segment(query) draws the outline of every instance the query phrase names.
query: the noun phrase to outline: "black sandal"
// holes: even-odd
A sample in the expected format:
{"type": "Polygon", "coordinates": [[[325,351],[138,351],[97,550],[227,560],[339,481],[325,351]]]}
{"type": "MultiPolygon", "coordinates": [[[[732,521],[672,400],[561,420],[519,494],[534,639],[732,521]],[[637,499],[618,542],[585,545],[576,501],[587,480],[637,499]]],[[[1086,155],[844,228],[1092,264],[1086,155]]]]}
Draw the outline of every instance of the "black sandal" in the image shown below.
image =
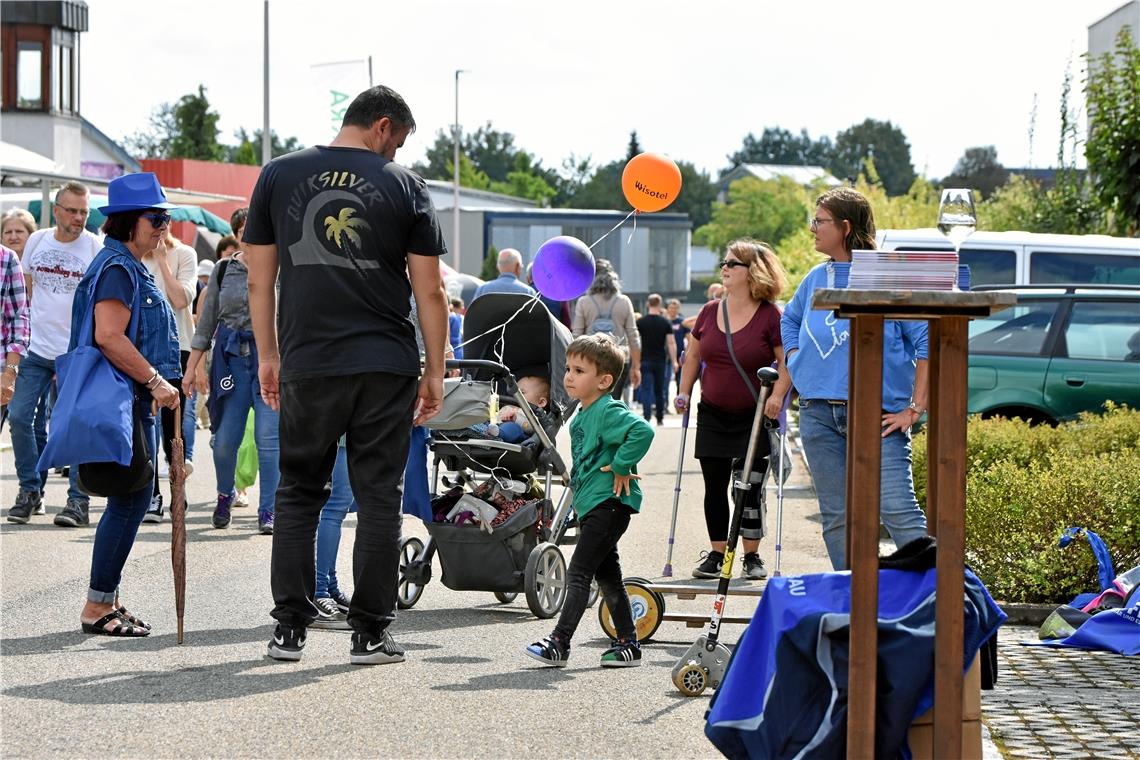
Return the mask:
{"type": "Polygon", "coordinates": [[[152,630],[151,624],[135,616],[124,607],[119,607],[115,612],[127,622],[133,626],[144,629],[148,631],[152,630]]]}
{"type": "Polygon", "coordinates": [[[146,637],[151,631],[131,624],[122,617],[118,611],[113,611],[93,623],[81,623],[83,633],[120,637],[146,637]],[[118,621],[117,625],[111,629],[104,628],[111,621],[118,621]]]}

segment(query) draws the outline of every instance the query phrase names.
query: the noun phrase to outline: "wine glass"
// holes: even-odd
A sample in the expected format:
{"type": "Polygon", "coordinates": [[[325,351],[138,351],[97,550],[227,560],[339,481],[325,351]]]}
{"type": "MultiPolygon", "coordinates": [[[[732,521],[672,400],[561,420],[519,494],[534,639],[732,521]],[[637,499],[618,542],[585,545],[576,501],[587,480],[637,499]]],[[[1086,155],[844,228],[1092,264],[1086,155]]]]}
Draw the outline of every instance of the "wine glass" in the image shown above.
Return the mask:
{"type": "Polygon", "coordinates": [[[949,188],[943,190],[939,209],[938,228],[951,241],[956,252],[964,240],[976,230],[977,220],[976,208],[971,190],[966,188],[949,188]]]}

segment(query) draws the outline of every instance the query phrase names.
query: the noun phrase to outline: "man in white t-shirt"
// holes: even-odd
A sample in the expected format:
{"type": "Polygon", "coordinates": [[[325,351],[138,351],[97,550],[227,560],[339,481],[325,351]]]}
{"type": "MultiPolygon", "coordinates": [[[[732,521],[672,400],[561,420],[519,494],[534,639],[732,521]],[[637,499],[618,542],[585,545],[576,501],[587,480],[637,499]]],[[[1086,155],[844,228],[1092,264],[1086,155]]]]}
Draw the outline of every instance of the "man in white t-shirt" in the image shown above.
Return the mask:
{"type": "MultiPolygon", "coordinates": [[[[19,488],[14,505],[8,510],[7,521],[15,523],[27,523],[31,515],[44,513],[42,497],[47,473],[36,470],[39,456],[46,441],[46,427],[37,416],[46,414],[48,398],[54,383],[56,358],[68,350],[70,340],[72,303],[76,289],[88,266],[102,248],[100,238],[85,229],[89,211],[89,193],[85,185],[69,181],[57,193],[53,207],[57,226],[32,233],[26,244],[22,260],[30,303],[31,341],[21,364],[9,410],[12,443],[19,488]]],[[[77,467],[71,467],[67,504],[55,518],[54,523],[67,528],[88,525],[88,497],[77,488],[77,467]]]]}

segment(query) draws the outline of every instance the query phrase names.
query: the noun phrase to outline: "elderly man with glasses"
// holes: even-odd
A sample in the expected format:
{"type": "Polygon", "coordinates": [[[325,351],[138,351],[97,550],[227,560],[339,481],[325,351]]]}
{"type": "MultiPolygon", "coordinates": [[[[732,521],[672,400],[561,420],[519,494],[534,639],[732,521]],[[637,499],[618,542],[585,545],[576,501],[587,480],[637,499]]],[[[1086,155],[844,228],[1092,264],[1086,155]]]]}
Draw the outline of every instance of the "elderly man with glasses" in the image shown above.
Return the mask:
{"type": "MultiPolygon", "coordinates": [[[[78,182],[67,182],[57,193],[53,207],[56,226],[34,232],[26,242],[22,261],[30,304],[31,337],[27,352],[20,363],[13,396],[9,404],[9,419],[15,464],[19,485],[15,501],[8,511],[7,521],[20,524],[27,523],[32,515],[46,513],[42,500],[47,473],[37,471],[37,462],[46,440],[46,423],[55,373],[56,358],[67,351],[71,333],[72,304],[77,286],[101,247],[100,238],[85,229],[90,209],[88,188],[78,182]]],[[[77,488],[77,468],[71,470],[67,503],[54,521],[58,526],[75,527],[87,524],[88,498],[77,488]]]]}

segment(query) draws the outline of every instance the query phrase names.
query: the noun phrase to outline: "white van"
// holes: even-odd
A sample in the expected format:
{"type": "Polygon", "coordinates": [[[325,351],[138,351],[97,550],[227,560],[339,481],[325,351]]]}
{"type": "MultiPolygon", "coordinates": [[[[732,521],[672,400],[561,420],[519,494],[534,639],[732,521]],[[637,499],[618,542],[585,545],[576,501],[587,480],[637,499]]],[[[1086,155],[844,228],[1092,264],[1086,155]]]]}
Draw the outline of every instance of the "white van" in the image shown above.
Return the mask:
{"type": "MultiPolygon", "coordinates": [[[[1016,231],[999,232],[977,231],[964,240],[959,252],[960,262],[970,266],[972,285],[1083,284],[1140,286],[1140,239],[1092,235],[1045,234],[1016,231]]],[[[877,235],[877,243],[880,250],[935,251],[952,251],[953,247],[945,236],[935,228],[908,230],[880,230],[877,235]]]]}

